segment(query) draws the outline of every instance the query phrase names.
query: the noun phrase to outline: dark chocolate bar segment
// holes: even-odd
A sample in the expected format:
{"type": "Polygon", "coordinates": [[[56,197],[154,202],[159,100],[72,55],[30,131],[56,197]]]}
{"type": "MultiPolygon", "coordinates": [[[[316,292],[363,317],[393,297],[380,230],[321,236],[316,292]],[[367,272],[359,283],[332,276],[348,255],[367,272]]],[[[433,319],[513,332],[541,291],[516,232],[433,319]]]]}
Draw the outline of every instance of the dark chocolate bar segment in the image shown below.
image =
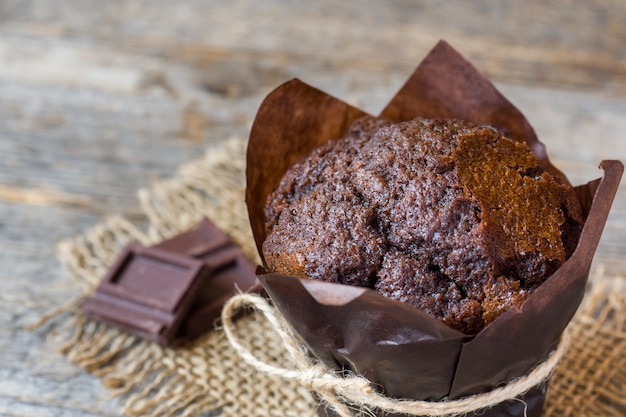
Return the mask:
{"type": "Polygon", "coordinates": [[[191,307],[199,288],[211,271],[202,261],[172,252],[167,252],[157,248],[144,248],[136,244],[130,244],[121,254],[103,279],[92,298],[82,306],[85,314],[164,345],[169,343],[175,335],[191,307]]]}
{"type": "Polygon", "coordinates": [[[220,315],[222,307],[228,298],[235,295],[237,291],[251,291],[261,287],[256,275],[256,265],[245,256],[239,246],[234,243],[208,219],[204,219],[195,228],[155,245],[154,248],[163,249],[183,255],[189,256],[202,261],[211,271],[199,288],[192,306],[179,331],[179,336],[190,339],[194,338],[213,328],[220,315]]]}
{"type": "MultiPolygon", "coordinates": [[[[261,288],[255,272],[256,266],[244,256],[239,253],[236,257],[232,258],[215,270],[208,280],[201,286],[196,299],[187,317],[181,326],[180,335],[187,338],[194,338],[207,331],[212,329],[220,315],[223,306],[228,299],[236,294],[237,290],[245,292],[261,288]]],[[[208,261],[214,265],[213,260],[208,261]]],[[[216,257],[222,256],[218,253],[216,257]]],[[[218,258],[219,261],[225,258],[218,258]]]]}
{"type": "Polygon", "coordinates": [[[233,245],[230,239],[211,222],[205,217],[198,225],[186,232],[184,232],[151,247],[190,257],[200,258],[205,254],[209,254],[224,246],[233,245]]]}

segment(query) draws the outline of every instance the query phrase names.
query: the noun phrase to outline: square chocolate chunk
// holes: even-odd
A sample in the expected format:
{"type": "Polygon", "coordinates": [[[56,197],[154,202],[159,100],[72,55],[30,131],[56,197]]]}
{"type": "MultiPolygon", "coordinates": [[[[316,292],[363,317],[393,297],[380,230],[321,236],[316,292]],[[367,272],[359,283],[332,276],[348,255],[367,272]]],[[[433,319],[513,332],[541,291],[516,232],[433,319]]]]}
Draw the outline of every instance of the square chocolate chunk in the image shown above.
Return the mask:
{"type": "Polygon", "coordinates": [[[167,252],[157,248],[144,248],[136,244],[131,244],[125,248],[103,279],[92,298],[82,306],[85,314],[164,345],[169,343],[176,334],[197,295],[198,290],[204,280],[210,273],[210,268],[202,261],[172,252],[167,252]]]}

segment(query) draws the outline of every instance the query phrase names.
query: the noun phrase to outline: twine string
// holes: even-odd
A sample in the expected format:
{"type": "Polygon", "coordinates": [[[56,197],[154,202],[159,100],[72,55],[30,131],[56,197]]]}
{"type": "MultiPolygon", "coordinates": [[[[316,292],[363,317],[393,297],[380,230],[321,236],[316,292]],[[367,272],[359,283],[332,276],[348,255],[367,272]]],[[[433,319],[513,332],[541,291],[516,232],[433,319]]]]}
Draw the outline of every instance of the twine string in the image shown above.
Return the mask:
{"type": "Polygon", "coordinates": [[[230,299],[225,305],[222,312],[223,329],[232,347],[243,360],[261,372],[286,379],[296,380],[305,388],[314,392],[332,407],[340,417],[352,417],[351,407],[371,411],[376,409],[384,412],[417,416],[428,416],[439,417],[465,414],[491,407],[502,402],[515,399],[549,378],[558,363],[565,353],[569,344],[569,337],[565,333],[559,344],[546,360],[526,375],[490,391],[454,400],[430,401],[390,398],[373,390],[367,379],[357,375],[342,376],[309,355],[307,349],[298,339],[288,324],[277,311],[266,299],[254,294],[238,294],[230,299]],[[294,369],[280,367],[261,361],[239,342],[233,321],[234,314],[243,307],[252,307],[267,320],[278,334],[295,365],[294,369]]]}

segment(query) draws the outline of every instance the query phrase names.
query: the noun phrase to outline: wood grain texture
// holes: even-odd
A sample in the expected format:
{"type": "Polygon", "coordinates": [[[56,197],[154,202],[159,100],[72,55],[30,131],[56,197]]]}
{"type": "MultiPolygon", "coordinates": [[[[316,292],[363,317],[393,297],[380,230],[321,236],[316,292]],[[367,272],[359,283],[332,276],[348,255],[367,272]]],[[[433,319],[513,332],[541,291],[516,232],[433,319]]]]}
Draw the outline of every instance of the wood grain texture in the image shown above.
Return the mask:
{"type": "MultiPolygon", "coordinates": [[[[49,308],[57,306],[77,292],[53,255],[56,241],[79,233],[111,213],[121,214],[140,224],[144,222],[134,192],[157,178],[171,175],[179,164],[201,155],[208,148],[231,136],[246,137],[258,105],[270,89],[295,76],[371,113],[378,113],[437,40],[443,37],[484,71],[528,117],[555,163],[576,185],[602,175],[596,167],[601,159],[626,159],[626,2],[619,0],[564,0],[555,7],[540,1],[410,1],[310,2],[233,0],[131,1],[43,0],[0,0],[0,416],[117,416],[120,408],[96,379],[68,363],[40,333],[22,329],[49,308]]],[[[603,265],[610,274],[626,275],[626,193],[622,184],[594,263],[603,265]]]]}

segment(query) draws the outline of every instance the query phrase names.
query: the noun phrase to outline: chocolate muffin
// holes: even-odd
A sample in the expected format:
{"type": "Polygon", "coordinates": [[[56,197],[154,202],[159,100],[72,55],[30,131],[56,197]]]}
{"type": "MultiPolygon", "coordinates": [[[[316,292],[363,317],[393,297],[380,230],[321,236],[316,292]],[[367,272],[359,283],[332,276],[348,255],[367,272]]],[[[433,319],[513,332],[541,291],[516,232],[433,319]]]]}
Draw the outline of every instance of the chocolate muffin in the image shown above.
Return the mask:
{"type": "Polygon", "coordinates": [[[286,172],[277,188],[268,198],[265,211],[267,234],[263,251],[268,270],[299,277],[369,287],[390,298],[407,303],[467,334],[475,334],[512,306],[518,306],[572,254],[584,221],[579,202],[571,186],[542,167],[526,144],[509,139],[496,128],[457,120],[420,119],[394,124],[385,120],[367,117],[357,120],[344,137],[321,146],[286,172]]]}

